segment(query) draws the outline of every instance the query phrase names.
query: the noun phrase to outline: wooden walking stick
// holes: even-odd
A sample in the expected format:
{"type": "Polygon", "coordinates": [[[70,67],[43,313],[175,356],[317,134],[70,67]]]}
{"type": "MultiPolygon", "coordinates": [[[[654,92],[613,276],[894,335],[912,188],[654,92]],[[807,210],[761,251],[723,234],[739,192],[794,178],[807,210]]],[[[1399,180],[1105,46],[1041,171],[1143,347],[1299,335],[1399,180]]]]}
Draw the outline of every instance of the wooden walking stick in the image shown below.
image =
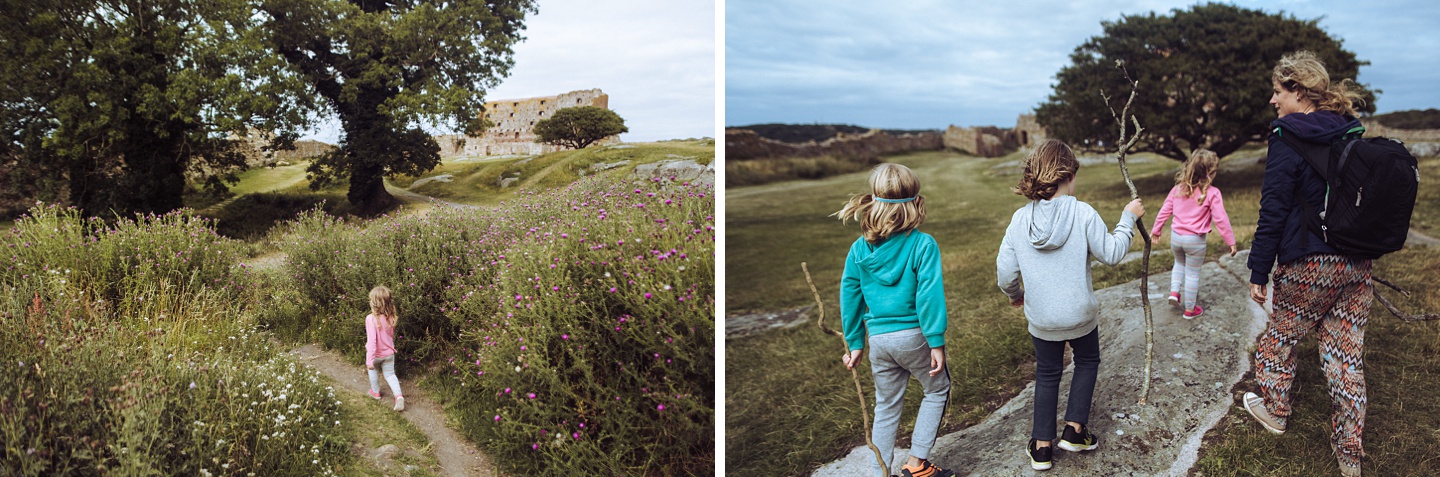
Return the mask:
{"type": "MultiPolygon", "coordinates": [[[[850,368],[862,414],[862,421],[865,431],[865,438],[867,446],[874,454],[880,467],[888,473],[882,454],[871,438],[870,421],[862,387],[858,377],[858,371],[854,368],[850,368]]],[[[841,338],[842,347],[847,355],[850,351],[845,343],[843,333],[826,327],[824,323],[825,312],[820,296],[811,278],[806,262],[801,262],[802,269],[817,304],[818,315],[817,324],[821,331],[841,338]]]]}
{"type": "MultiPolygon", "coordinates": [[[[1117,60],[1116,64],[1131,85],[1131,92],[1120,114],[1116,115],[1115,111],[1110,104],[1110,98],[1102,89],[1100,93],[1109,108],[1119,127],[1119,139],[1117,147],[1116,157],[1125,182],[1129,189],[1132,199],[1139,199],[1138,192],[1129,174],[1126,159],[1127,152],[1137,141],[1143,129],[1135,116],[1130,115],[1129,119],[1134,123],[1135,131],[1127,138],[1127,127],[1125,118],[1138,90],[1138,81],[1131,78],[1121,61],[1117,60]]],[[[1144,243],[1140,287],[1141,299],[1145,320],[1146,351],[1142,387],[1138,404],[1146,405],[1151,378],[1151,371],[1153,359],[1153,319],[1148,292],[1149,261],[1152,245],[1150,236],[1141,219],[1137,217],[1135,223],[1138,233],[1142,236],[1144,243]]]]}

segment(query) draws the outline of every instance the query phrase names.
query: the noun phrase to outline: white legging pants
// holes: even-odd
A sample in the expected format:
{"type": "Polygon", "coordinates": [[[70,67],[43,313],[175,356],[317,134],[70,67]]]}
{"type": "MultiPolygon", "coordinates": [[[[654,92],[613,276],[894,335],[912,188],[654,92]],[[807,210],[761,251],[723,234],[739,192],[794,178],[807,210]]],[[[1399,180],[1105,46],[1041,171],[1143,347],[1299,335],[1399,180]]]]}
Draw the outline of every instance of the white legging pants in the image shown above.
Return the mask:
{"type": "Polygon", "coordinates": [[[1192,235],[1171,232],[1171,246],[1175,263],[1172,270],[1170,292],[1181,294],[1184,310],[1190,310],[1195,307],[1197,300],[1200,270],[1205,258],[1206,250],[1205,235],[1192,235]]]}
{"type": "Polygon", "coordinates": [[[373,362],[375,369],[367,369],[370,385],[371,392],[377,394],[380,392],[379,383],[379,375],[383,372],[384,377],[395,397],[402,397],[403,395],[398,379],[395,374],[395,356],[391,355],[381,358],[376,358],[373,362]]]}

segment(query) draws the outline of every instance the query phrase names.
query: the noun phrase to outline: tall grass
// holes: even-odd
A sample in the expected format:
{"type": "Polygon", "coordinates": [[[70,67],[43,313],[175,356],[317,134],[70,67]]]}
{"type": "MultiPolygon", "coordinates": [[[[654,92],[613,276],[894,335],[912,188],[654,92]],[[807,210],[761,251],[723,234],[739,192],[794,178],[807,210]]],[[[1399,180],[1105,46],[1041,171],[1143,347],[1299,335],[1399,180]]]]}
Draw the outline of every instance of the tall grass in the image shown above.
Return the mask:
{"type": "Polygon", "coordinates": [[[286,270],[303,308],[266,318],[277,329],[299,330],[358,359],[364,336],[361,319],[368,311],[366,292],[382,283],[395,291],[400,319],[397,334],[398,352],[406,363],[442,358],[441,373],[431,379],[464,433],[509,470],[517,473],[574,472],[638,475],[682,475],[704,473],[713,468],[713,330],[715,217],[712,187],[658,180],[623,183],[594,177],[556,190],[517,192],[513,199],[495,208],[472,210],[439,207],[424,216],[386,217],[366,223],[347,222],[318,213],[307,213],[286,231],[280,247],[290,253],[286,270]]]}
{"type": "Polygon", "coordinates": [[[256,289],[244,269],[232,265],[245,245],[216,235],[186,212],[121,222],[113,226],[80,219],[75,210],[41,206],[19,221],[2,243],[10,255],[0,277],[0,365],[9,370],[0,385],[0,438],[5,444],[1,475],[259,475],[327,475],[348,459],[348,439],[336,432],[339,403],[330,389],[317,384],[317,375],[282,357],[244,318],[256,289]]]}

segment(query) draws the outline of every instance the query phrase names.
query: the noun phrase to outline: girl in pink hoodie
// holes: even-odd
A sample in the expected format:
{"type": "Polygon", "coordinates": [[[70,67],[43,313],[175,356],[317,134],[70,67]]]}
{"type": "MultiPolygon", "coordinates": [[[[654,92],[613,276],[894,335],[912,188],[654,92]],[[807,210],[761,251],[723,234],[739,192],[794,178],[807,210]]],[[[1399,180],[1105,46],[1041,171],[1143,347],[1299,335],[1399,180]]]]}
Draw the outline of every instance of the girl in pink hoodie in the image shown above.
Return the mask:
{"type": "Polygon", "coordinates": [[[1218,229],[1233,257],[1237,252],[1235,238],[1223,204],[1220,190],[1211,184],[1218,168],[1219,157],[1213,152],[1202,148],[1194,151],[1176,176],[1176,184],[1169,193],[1157,217],[1151,234],[1153,241],[1158,241],[1165,222],[1173,215],[1171,246],[1175,262],[1172,272],[1169,300],[1173,306],[1181,306],[1183,293],[1184,318],[1189,319],[1202,315],[1203,310],[1197,303],[1200,268],[1204,261],[1206,250],[1206,235],[1213,228],[1218,229]]]}
{"type": "Polygon", "coordinates": [[[404,397],[394,371],[395,361],[394,332],[398,318],[390,290],[384,286],[377,286],[370,291],[369,298],[371,313],[365,317],[366,339],[366,366],[370,383],[370,395],[377,400],[381,398],[376,367],[380,367],[395,397],[394,411],[404,411],[404,397]]]}

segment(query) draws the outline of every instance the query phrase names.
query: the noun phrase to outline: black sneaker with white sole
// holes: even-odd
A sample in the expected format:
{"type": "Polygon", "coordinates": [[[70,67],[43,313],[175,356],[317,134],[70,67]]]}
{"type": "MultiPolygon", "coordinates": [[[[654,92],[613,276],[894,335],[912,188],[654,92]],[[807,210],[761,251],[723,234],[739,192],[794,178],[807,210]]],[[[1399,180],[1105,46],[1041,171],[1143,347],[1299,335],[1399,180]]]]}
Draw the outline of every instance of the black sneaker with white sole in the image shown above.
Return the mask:
{"type": "Polygon", "coordinates": [[[1032,469],[1037,470],[1049,470],[1052,466],[1052,461],[1053,447],[1050,446],[1037,448],[1037,441],[1032,438],[1029,442],[1027,448],[1026,453],[1030,460],[1032,469]]]}
{"type": "Polygon", "coordinates": [[[1072,452],[1081,452],[1096,449],[1099,443],[1098,438],[1082,426],[1082,430],[1078,432],[1074,430],[1071,426],[1067,424],[1057,445],[1064,450],[1072,452]]]}

